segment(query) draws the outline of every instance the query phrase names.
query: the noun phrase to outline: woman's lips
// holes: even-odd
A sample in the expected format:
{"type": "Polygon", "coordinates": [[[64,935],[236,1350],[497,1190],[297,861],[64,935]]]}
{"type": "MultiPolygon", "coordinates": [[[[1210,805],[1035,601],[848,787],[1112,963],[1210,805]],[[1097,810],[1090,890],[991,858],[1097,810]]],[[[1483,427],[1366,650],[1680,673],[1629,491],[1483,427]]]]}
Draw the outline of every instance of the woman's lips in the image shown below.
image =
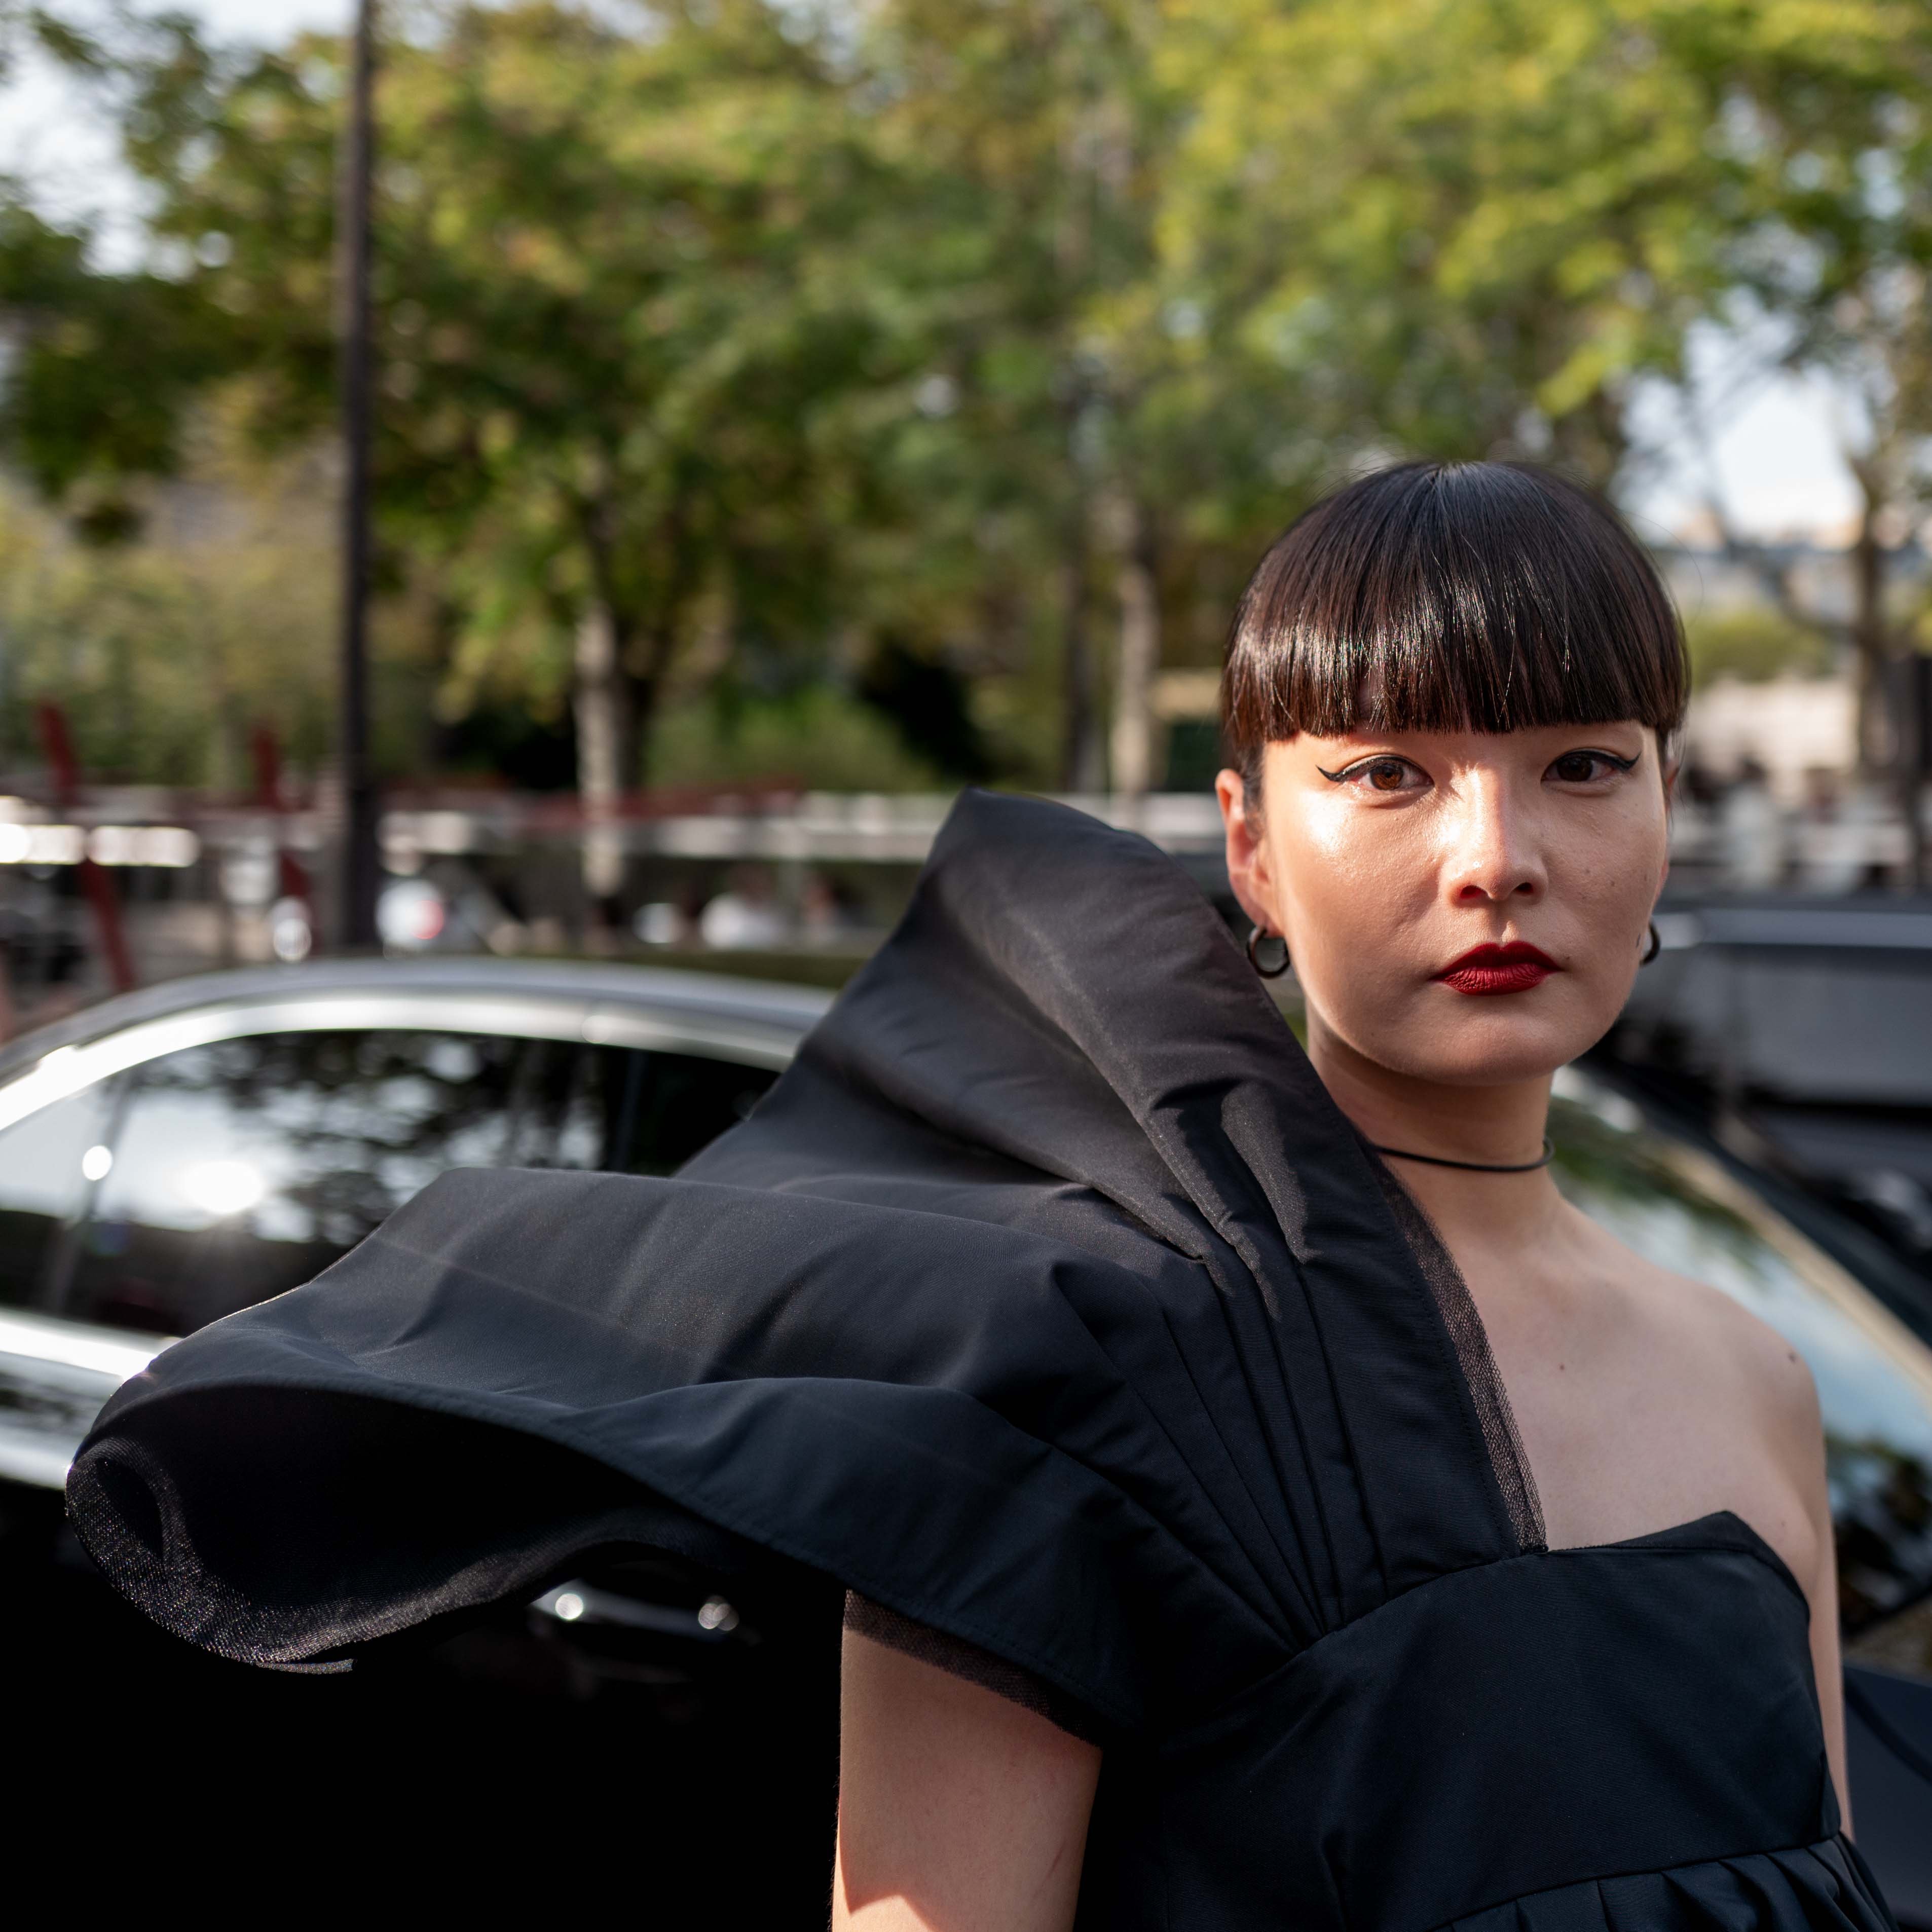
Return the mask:
{"type": "Polygon", "coordinates": [[[1505,946],[1488,944],[1471,950],[1436,976],[1438,981],[1460,993],[1476,996],[1516,993],[1532,989],[1558,968],[1536,947],[1518,942],[1505,946]]]}

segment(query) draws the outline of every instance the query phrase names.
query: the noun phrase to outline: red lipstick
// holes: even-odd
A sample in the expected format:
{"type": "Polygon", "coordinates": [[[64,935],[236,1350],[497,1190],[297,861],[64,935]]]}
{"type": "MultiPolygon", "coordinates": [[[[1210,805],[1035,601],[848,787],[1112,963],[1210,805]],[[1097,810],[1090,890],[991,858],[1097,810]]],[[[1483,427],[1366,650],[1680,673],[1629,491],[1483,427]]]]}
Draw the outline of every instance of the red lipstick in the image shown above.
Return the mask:
{"type": "Polygon", "coordinates": [[[1508,945],[1485,944],[1463,954],[1436,976],[1438,981],[1461,994],[1477,996],[1518,993],[1532,989],[1559,968],[1545,954],[1534,946],[1518,941],[1508,945]]]}

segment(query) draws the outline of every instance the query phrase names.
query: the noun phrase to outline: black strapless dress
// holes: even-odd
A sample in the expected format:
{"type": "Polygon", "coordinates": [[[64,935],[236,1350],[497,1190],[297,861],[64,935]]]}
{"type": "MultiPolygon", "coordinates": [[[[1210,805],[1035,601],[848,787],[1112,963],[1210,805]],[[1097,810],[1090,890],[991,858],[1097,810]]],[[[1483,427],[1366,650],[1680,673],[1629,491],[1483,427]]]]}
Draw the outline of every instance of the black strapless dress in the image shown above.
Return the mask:
{"type": "Polygon", "coordinates": [[[542,1588],[601,1550],[667,1549],[773,1591],[840,1588],[989,1653],[1052,1689],[1107,1744],[1082,1894],[1082,1927],[1225,1932],[1889,1927],[1888,1912],[1838,1823],[1808,1657],[1805,1599],[1773,1551],[1729,1514],[1604,1548],[1546,1549],[1532,1484],[1473,1306],[1427,1228],[1330,1100],[1218,919],[1154,848],[1056,806],[976,795],[948,821],[906,918],[753,1116],[673,1179],[466,1171],[442,1178],[320,1280],[182,1341],[116,1396],[75,1466],[69,1500],[82,1540],[128,1595],[164,1625],[218,1652],[270,1665],[339,1667],[399,1633],[542,1588]]]}

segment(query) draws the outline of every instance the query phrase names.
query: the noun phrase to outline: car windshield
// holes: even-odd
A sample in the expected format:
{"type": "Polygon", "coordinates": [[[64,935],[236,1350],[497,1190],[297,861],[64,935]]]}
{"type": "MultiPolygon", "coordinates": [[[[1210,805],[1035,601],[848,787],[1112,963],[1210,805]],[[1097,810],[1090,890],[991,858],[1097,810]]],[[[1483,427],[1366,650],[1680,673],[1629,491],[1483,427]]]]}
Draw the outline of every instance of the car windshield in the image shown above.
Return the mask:
{"type": "MultiPolygon", "coordinates": [[[[1811,1369],[1822,1411],[1839,1564],[1840,1608],[1848,1636],[1874,1628],[1932,1592],[1932,1353],[1839,1266],[1803,1238],[1714,1157],[1649,1126],[1629,1099],[1573,1069],[1560,1076],[1551,1117],[1556,1181],[1569,1199],[1648,1260],[1726,1292],[1787,1338],[1811,1369]]],[[[1897,1658],[1916,1670],[1932,1670],[1932,1655],[1897,1658]]]]}

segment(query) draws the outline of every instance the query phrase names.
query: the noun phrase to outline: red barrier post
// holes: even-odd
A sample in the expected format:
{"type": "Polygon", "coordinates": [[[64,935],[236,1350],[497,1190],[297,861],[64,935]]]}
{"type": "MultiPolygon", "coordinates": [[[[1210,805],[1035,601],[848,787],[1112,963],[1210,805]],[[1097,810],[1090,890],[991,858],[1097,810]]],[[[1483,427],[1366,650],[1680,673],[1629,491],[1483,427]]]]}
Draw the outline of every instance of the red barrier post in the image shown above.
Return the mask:
{"type": "Polygon", "coordinates": [[[312,908],[311,888],[307,866],[286,847],[284,818],[286,808],[282,795],[279,741],[272,725],[258,722],[251,736],[255,770],[256,802],[261,808],[275,815],[278,872],[278,897],[298,898],[312,908]]]}
{"type": "MultiPolygon", "coordinates": [[[[83,850],[80,866],[82,884],[93,911],[102,950],[116,992],[131,992],[139,984],[125,932],[117,886],[110,873],[83,850]]],[[[80,772],[64,710],[56,704],[44,700],[37,706],[37,719],[43,747],[53,779],[56,808],[64,814],[71,813],[79,802],[80,772]]]]}

